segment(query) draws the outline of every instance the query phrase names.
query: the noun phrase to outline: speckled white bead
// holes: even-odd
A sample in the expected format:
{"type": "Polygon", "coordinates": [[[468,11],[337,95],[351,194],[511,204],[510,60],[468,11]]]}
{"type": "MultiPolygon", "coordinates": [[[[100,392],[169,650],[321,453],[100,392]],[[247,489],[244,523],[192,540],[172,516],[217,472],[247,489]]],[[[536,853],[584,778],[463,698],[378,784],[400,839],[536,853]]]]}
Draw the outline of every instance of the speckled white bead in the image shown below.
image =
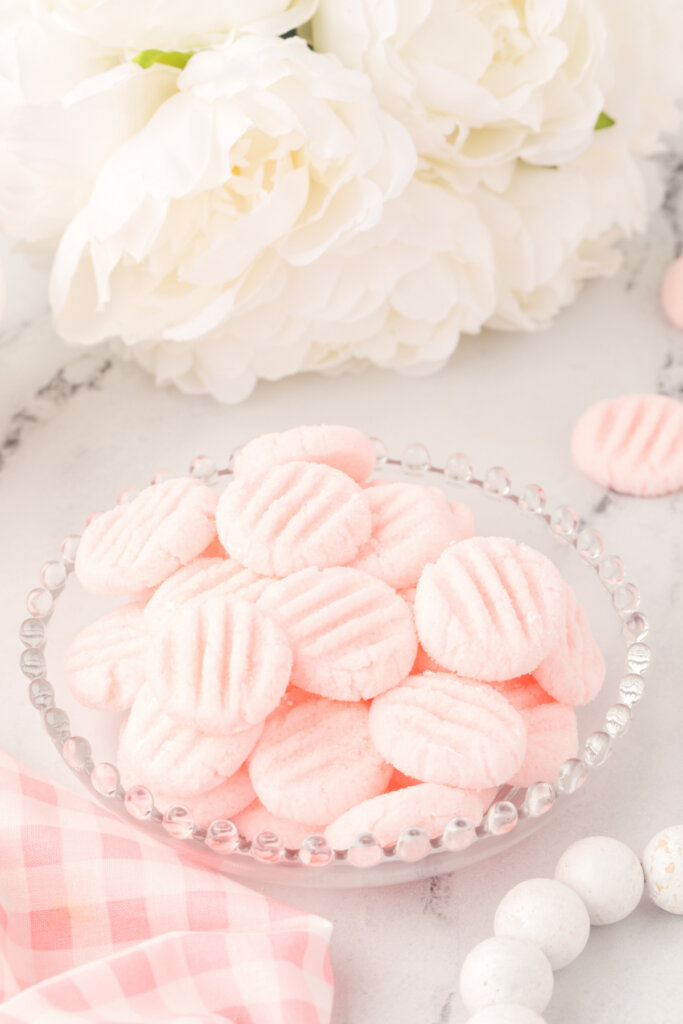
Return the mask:
{"type": "Polygon", "coordinates": [[[571,963],[584,949],[590,933],[590,918],[585,905],[575,891],[559,881],[546,878],[537,878],[522,882],[509,891],[503,898],[497,908],[494,921],[495,936],[522,939],[534,944],[546,955],[553,970],[557,970],[571,963]]]}
{"type": "Polygon", "coordinates": [[[541,1013],[549,1003],[553,989],[553,978],[552,969],[546,955],[529,942],[516,939],[495,937],[483,941],[471,950],[463,963],[460,978],[460,991],[463,1002],[472,1014],[494,1005],[510,1003],[527,1007],[541,1013]]]}
{"type": "Polygon", "coordinates": [[[681,915],[683,911],[683,825],[667,827],[655,835],[646,846],[643,856],[643,865],[645,876],[645,885],[647,894],[658,907],[670,913],[681,915]]]}
{"type": "Polygon", "coordinates": [[[580,896],[587,908],[592,925],[606,925],[622,920],[636,908],[642,896],[644,885],[643,870],[637,857],[626,845],[615,839],[601,836],[592,836],[576,842],[563,853],[556,867],[555,878],[571,888],[580,896]]]}
{"type": "Polygon", "coordinates": [[[477,1013],[468,1020],[467,1024],[545,1024],[545,1020],[534,1011],[527,1007],[510,1004],[498,1004],[487,1008],[477,1013]]]}

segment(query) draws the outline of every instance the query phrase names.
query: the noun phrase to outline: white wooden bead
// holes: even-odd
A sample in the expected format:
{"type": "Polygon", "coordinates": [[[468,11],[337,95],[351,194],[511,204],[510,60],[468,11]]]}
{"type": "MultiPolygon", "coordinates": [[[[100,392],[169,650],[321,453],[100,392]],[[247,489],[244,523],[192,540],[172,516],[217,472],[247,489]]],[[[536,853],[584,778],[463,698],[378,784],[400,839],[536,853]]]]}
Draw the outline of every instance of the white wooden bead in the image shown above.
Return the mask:
{"type": "Polygon", "coordinates": [[[654,836],[646,846],[643,857],[646,891],[648,895],[656,905],[667,912],[679,915],[683,914],[683,825],[666,828],[654,836]]]}
{"type": "Polygon", "coordinates": [[[590,919],[585,905],[575,891],[562,883],[549,878],[537,878],[522,882],[509,891],[503,898],[497,908],[494,921],[495,936],[522,939],[535,944],[547,957],[553,970],[557,970],[571,963],[584,949],[590,933],[590,919]]]}
{"type": "Polygon", "coordinates": [[[472,1014],[493,1005],[511,1003],[527,1007],[541,1013],[550,1001],[553,989],[553,978],[552,969],[545,954],[531,943],[518,939],[494,937],[483,941],[471,950],[463,964],[460,977],[460,991],[464,1004],[472,1014]]]}
{"type": "Polygon", "coordinates": [[[498,1004],[487,1008],[477,1013],[468,1020],[467,1024],[545,1024],[545,1020],[534,1011],[527,1007],[510,1004],[498,1004]]]}
{"type": "Polygon", "coordinates": [[[642,896],[644,885],[643,870],[637,857],[626,845],[612,838],[595,836],[578,841],[568,848],[561,857],[556,867],[555,878],[571,888],[580,896],[587,908],[592,925],[606,925],[622,920],[636,908],[642,896]]]}

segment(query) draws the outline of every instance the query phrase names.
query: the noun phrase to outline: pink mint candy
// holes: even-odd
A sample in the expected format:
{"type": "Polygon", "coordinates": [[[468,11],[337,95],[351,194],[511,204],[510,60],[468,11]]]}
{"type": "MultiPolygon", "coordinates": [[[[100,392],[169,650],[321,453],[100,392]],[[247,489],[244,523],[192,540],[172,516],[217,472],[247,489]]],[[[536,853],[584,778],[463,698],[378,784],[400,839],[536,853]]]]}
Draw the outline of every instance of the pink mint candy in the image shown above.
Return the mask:
{"type": "Polygon", "coordinates": [[[244,838],[251,841],[259,834],[263,832],[275,833],[287,849],[299,849],[306,838],[312,835],[321,835],[324,831],[324,825],[302,823],[273,815],[257,800],[256,800],[232,819],[244,838]]]}
{"type": "Polygon", "coordinates": [[[370,732],[375,745],[384,758],[398,770],[416,779],[466,789],[478,790],[503,784],[517,771],[523,762],[526,744],[526,731],[521,715],[490,686],[444,673],[440,674],[427,673],[420,676],[412,676],[403,684],[375,699],[370,710],[370,732]]]}
{"type": "Polygon", "coordinates": [[[233,596],[255,603],[271,580],[246,568],[231,558],[209,558],[203,557],[195,560],[178,570],[158,587],[145,608],[145,620],[150,632],[164,628],[170,618],[179,608],[202,602],[212,597],[233,596]]]}
{"type": "MultiPolygon", "coordinates": [[[[188,798],[154,791],[153,795],[156,808],[163,813],[175,806],[184,806],[191,812],[194,825],[203,828],[217,820],[231,820],[255,799],[246,764],[230,778],[212,788],[188,798]]],[[[139,783],[139,779],[127,777],[120,780],[125,789],[139,783]]]]}
{"type": "Polygon", "coordinates": [[[336,702],[313,697],[290,708],[285,707],[271,716],[249,761],[250,778],[258,797],[272,814],[296,821],[328,823],[357,803],[383,792],[393,771],[374,746],[370,736],[368,707],[364,704],[336,702]]]}
{"type": "Polygon", "coordinates": [[[593,636],[588,615],[571,588],[565,584],[567,597],[564,623],[557,644],[534,671],[534,677],[543,689],[559,702],[576,706],[585,705],[596,697],[605,679],[606,669],[604,658],[593,636]]]}
{"type": "Polygon", "coordinates": [[[429,656],[445,668],[465,677],[492,681],[508,679],[534,670],[556,644],[563,621],[565,608],[565,584],[558,570],[550,560],[534,549],[508,538],[475,537],[450,546],[435,563],[425,567],[417,586],[414,611],[419,641],[429,656]]]}
{"type": "Polygon", "coordinates": [[[552,701],[520,712],[526,728],[527,742],[525,756],[521,766],[507,781],[512,786],[528,787],[536,782],[549,782],[554,783],[557,779],[561,765],[567,760],[577,756],[578,748],[578,732],[576,716],[573,708],[552,701]]]}
{"type": "Polygon", "coordinates": [[[119,505],[95,517],[86,528],[81,539],[76,559],[76,574],[83,587],[91,593],[106,595],[132,594],[157,585],[204,550],[216,535],[215,516],[217,497],[212,490],[196,480],[179,478],[145,488],[131,503],[119,505]]]}
{"type": "Polygon", "coordinates": [[[332,467],[344,473],[359,483],[364,483],[371,475],[375,467],[376,457],[372,441],[361,432],[348,426],[304,425],[279,433],[271,433],[260,436],[243,447],[234,458],[234,474],[237,479],[245,479],[259,476],[275,466],[290,462],[304,462],[321,463],[332,467]]]}
{"type": "Polygon", "coordinates": [[[661,300],[663,311],[670,322],[676,327],[683,331],[683,255],[674,261],[668,268],[664,277],[661,289],[661,300]]]}
{"type": "Polygon", "coordinates": [[[130,707],[146,679],[146,666],[149,638],[145,625],[142,605],[132,603],[117,608],[93,622],[79,633],[70,644],[65,657],[64,670],[65,680],[75,698],[86,707],[107,711],[121,711],[130,707]]]}
{"type": "Polygon", "coordinates": [[[263,726],[257,725],[229,736],[210,735],[178,722],[166,713],[159,704],[150,688],[146,685],[139,692],[128,717],[121,730],[117,762],[122,775],[150,788],[154,792],[177,794],[181,798],[189,798],[217,786],[236,772],[246,760],[261,735],[263,726]]]}
{"type": "Polygon", "coordinates": [[[491,683],[497,692],[507,700],[520,714],[544,704],[552,703],[553,699],[538,683],[533,675],[528,674],[523,676],[501,682],[491,683]]]}
{"type": "Polygon", "coordinates": [[[308,569],[271,584],[257,603],[285,629],[294,654],[291,684],[306,691],[338,700],[367,700],[396,685],[408,676],[415,659],[417,644],[410,608],[394,591],[381,581],[354,568],[339,567],[322,570],[308,569]]]}
{"type": "Polygon", "coordinates": [[[375,482],[364,491],[372,516],[372,535],[353,560],[352,566],[379,578],[394,588],[407,588],[415,586],[425,565],[435,560],[450,543],[472,536],[474,529],[472,514],[464,505],[458,507],[467,511],[457,515],[439,488],[399,482],[375,482]]]}
{"type": "MultiPolygon", "coordinates": [[[[418,641],[417,653],[410,674],[413,675],[420,675],[426,672],[439,672],[443,671],[443,667],[430,657],[418,641]]],[[[409,606],[414,619],[414,607],[416,588],[412,587],[398,592],[401,597],[409,606]]]]}
{"type": "Polygon", "coordinates": [[[572,456],[578,468],[589,478],[603,487],[634,496],[661,496],[683,489],[683,403],[667,396],[654,394],[632,394],[598,402],[587,409],[576,423],[571,440],[572,456]]]}
{"type": "Polygon", "coordinates": [[[289,682],[292,664],[292,651],[283,629],[262,610],[246,601],[233,597],[215,597],[183,607],[170,619],[166,629],[155,635],[150,644],[147,666],[148,682],[165,713],[205,733],[234,733],[262,722],[279,704],[289,682]]]}
{"type": "Polygon", "coordinates": [[[268,470],[262,476],[236,479],[221,496],[216,513],[219,536],[226,550],[236,560],[263,575],[283,577],[311,566],[322,568],[345,564],[352,560],[371,534],[371,515],[365,495],[358,485],[342,472],[325,465],[302,462],[289,462],[268,470]]]}
{"type": "Polygon", "coordinates": [[[329,825],[325,830],[325,835],[332,848],[341,850],[349,848],[357,836],[363,833],[370,833],[384,846],[395,843],[405,829],[413,827],[424,829],[431,838],[440,835],[450,820],[456,817],[465,817],[471,820],[475,827],[480,824],[484,813],[495,794],[495,789],[479,793],[431,783],[422,783],[379,795],[352,808],[329,825]]]}

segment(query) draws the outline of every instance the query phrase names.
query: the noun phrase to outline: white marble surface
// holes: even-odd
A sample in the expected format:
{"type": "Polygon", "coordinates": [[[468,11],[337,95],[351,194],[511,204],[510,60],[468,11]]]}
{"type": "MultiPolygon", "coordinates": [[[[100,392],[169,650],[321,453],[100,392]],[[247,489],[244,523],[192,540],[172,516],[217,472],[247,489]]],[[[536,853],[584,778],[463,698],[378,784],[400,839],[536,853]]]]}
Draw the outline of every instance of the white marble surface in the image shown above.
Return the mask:
{"type": "MultiPolygon", "coordinates": [[[[337,982],[335,1024],[456,1024],[467,1019],[456,990],[459,966],[469,947],[490,933],[493,909],[507,887],[524,878],[548,873],[569,841],[598,831],[621,837],[639,850],[654,831],[683,819],[683,629],[683,494],[651,502],[607,496],[573,470],[568,453],[568,434],[579,412],[593,399],[634,390],[657,390],[683,399],[683,336],[664,324],[656,296],[663,269],[683,245],[683,202],[677,202],[683,178],[681,160],[674,153],[662,161],[668,182],[667,201],[646,236],[628,246],[623,271],[612,281],[594,283],[550,331],[533,336],[486,336],[463,344],[447,369],[436,377],[415,381],[377,372],[342,378],[305,377],[259,388],[248,402],[234,408],[156,388],[138,368],[110,360],[106,353],[65,351],[50,329],[43,275],[26,267],[20,257],[2,250],[10,291],[9,312],[0,327],[0,664],[5,691],[0,727],[0,746],[69,786],[77,785],[60,763],[25,698],[16,635],[25,596],[42,563],[91,508],[103,507],[123,485],[142,486],[159,467],[184,470],[193,454],[207,452],[221,458],[252,434],[305,421],[349,422],[390,441],[395,451],[417,437],[428,443],[436,460],[454,449],[468,451],[479,469],[502,461],[519,484],[538,479],[557,502],[570,501],[604,531],[612,548],[625,555],[653,625],[650,638],[656,658],[646,697],[620,750],[546,827],[514,849],[450,876],[387,889],[352,891],[288,890],[277,895],[330,917],[335,924],[332,953],[337,982]]],[[[547,1023],[642,1024],[643,1020],[672,1024],[683,1021],[680,984],[683,949],[683,921],[646,907],[619,926],[594,931],[586,954],[558,975],[547,1023]]]]}

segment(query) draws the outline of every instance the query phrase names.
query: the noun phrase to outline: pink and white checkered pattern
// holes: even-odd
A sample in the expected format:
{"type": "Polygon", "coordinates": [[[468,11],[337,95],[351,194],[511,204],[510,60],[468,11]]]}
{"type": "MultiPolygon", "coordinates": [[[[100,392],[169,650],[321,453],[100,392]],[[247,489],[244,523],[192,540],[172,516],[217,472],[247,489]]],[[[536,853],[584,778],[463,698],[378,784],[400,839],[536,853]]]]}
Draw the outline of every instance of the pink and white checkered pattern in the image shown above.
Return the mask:
{"type": "Polygon", "coordinates": [[[332,926],[327,921],[271,901],[233,881],[200,868],[164,846],[139,835],[101,807],[33,775],[7,755],[0,752],[0,1001],[0,1024],[66,1024],[70,1022],[134,1022],[183,1020],[183,1024],[207,1024],[212,1020],[237,1024],[328,1024],[334,989],[327,950],[332,926]]]}

